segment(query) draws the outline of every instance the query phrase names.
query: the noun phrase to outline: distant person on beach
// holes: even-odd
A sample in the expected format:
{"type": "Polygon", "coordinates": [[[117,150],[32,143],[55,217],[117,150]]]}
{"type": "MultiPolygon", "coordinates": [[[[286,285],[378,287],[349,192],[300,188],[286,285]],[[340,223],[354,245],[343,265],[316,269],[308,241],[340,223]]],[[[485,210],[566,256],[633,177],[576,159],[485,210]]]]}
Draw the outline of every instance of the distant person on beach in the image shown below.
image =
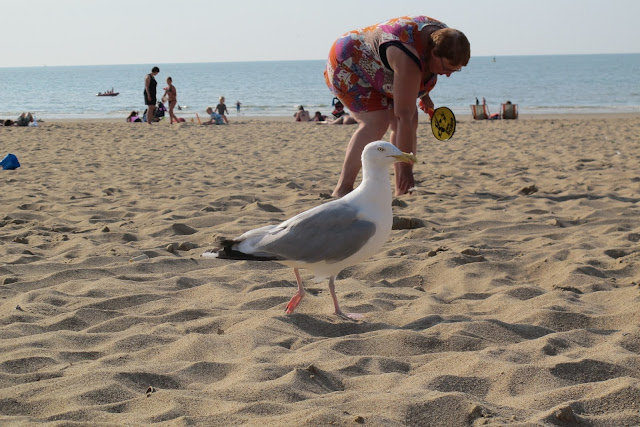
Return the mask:
{"type": "Polygon", "coordinates": [[[239,100],[236,103],[236,107],[237,115],[241,114],[240,113],[241,103],[239,100]]]}
{"type": "Polygon", "coordinates": [[[173,86],[171,77],[167,77],[166,82],[168,86],[165,87],[165,91],[162,99],[164,100],[166,99],[168,103],[168,109],[171,122],[169,123],[173,124],[174,122],[179,123],[180,121],[174,113],[174,109],[177,103],[177,89],[173,86]]]}
{"type": "Polygon", "coordinates": [[[344,106],[342,102],[337,98],[334,98],[333,101],[334,109],[332,113],[332,114],[336,119],[340,117],[346,113],[344,110],[344,106]]]}
{"type": "Polygon", "coordinates": [[[167,110],[164,104],[160,101],[157,103],[157,107],[154,113],[154,117],[158,120],[155,121],[159,121],[165,117],[165,113],[167,110]]]}
{"type": "Polygon", "coordinates": [[[326,121],[327,117],[326,115],[321,115],[323,114],[319,111],[316,111],[313,118],[312,117],[311,121],[321,122],[326,121]]]}
{"type": "Polygon", "coordinates": [[[216,107],[216,111],[223,119],[226,124],[229,124],[228,120],[225,114],[229,114],[225,103],[225,97],[221,96],[219,98],[219,102],[216,107]]]}
{"type": "Polygon", "coordinates": [[[142,122],[142,119],[138,116],[138,112],[136,111],[131,111],[131,112],[126,119],[127,122],[142,122]]]}
{"type": "Polygon", "coordinates": [[[326,120],[327,116],[325,116],[325,120],[323,121],[319,121],[318,124],[340,125],[345,124],[345,125],[352,124],[357,124],[357,121],[352,117],[348,114],[346,113],[336,119],[332,120],[326,120]]]}
{"type": "MultiPolygon", "coordinates": [[[[144,122],[148,122],[148,115],[149,109],[145,109],[143,113],[142,120],[144,122]]],[[[160,120],[156,117],[152,117],[151,120],[153,122],[159,122],[160,120]]]]}
{"type": "Polygon", "coordinates": [[[337,124],[342,124],[346,125],[351,124],[357,124],[357,122],[353,117],[348,114],[345,113],[336,119],[332,121],[328,122],[328,124],[339,125],[337,124]]]}
{"type": "Polygon", "coordinates": [[[213,108],[209,106],[205,111],[209,114],[210,118],[207,122],[202,122],[202,125],[222,125],[226,124],[222,116],[216,112],[213,108]]]}
{"type": "Polygon", "coordinates": [[[34,122],[34,118],[31,112],[23,112],[18,118],[15,123],[18,126],[28,126],[32,123],[34,122]]]}
{"type": "Polygon", "coordinates": [[[295,120],[296,121],[298,121],[307,122],[311,120],[308,110],[307,112],[302,105],[298,105],[298,111],[294,114],[295,120]]]}
{"type": "MultiPolygon", "coordinates": [[[[364,148],[369,142],[379,140],[391,129],[390,141],[403,151],[417,153],[418,110],[416,104],[416,96],[421,99],[428,109],[435,106],[429,95],[437,81],[437,75],[449,76],[468,64],[470,56],[470,43],[462,32],[447,27],[444,23],[425,16],[394,18],[385,22],[349,32],[337,39],[330,51],[324,77],[329,88],[351,112],[358,125],[347,148],[340,178],[333,192],[333,197],[341,197],[352,191],[361,166],[361,155],[364,148]]],[[[414,186],[413,165],[406,163],[395,163],[395,195],[407,194],[414,186]]]]}
{"type": "MultiPolygon", "coordinates": [[[[145,80],[145,87],[144,92],[145,104],[147,107],[147,117],[153,118],[154,114],[155,106],[157,101],[156,96],[156,91],[157,83],[155,77],[160,71],[158,67],[153,67],[150,73],[146,75],[145,80]]],[[[148,122],[150,125],[153,120],[148,120],[148,122]]]]}

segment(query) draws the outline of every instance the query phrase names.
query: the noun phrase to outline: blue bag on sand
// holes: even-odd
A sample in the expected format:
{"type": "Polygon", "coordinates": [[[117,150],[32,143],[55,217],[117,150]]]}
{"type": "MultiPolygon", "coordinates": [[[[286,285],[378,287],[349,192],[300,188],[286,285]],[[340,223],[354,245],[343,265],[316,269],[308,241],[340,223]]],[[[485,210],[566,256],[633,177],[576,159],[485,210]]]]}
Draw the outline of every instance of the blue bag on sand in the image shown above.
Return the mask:
{"type": "Polygon", "coordinates": [[[9,154],[3,158],[0,162],[0,166],[1,165],[3,170],[12,170],[17,168],[21,166],[17,158],[18,157],[13,154],[9,154]]]}

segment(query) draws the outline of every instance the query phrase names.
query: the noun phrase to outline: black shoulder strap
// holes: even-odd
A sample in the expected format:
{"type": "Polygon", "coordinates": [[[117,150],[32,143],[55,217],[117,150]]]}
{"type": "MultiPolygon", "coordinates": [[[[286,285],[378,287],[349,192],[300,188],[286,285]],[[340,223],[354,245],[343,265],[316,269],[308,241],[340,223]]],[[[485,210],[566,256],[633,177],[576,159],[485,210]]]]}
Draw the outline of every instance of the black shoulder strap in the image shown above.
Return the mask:
{"type": "Polygon", "coordinates": [[[386,68],[391,69],[387,58],[386,51],[389,46],[393,46],[397,47],[407,54],[417,65],[420,70],[422,69],[420,59],[412,52],[402,43],[398,41],[390,41],[384,43],[380,45],[379,51],[381,59],[386,68]]]}

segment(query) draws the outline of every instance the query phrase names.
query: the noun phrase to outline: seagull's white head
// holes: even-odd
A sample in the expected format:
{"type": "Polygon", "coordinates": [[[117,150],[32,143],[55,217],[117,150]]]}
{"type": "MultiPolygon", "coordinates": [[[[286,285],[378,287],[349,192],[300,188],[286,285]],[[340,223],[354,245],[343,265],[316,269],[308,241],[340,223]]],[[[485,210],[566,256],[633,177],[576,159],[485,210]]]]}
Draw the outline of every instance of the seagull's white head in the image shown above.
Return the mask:
{"type": "Polygon", "coordinates": [[[399,162],[415,163],[417,160],[416,156],[411,153],[404,153],[392,144],[385,141],[376,141],[371,143],[367,144],[362,154],[362,161],[363,165],[374,165],[385,166],[387,167],[394,163],[399,162]]]}

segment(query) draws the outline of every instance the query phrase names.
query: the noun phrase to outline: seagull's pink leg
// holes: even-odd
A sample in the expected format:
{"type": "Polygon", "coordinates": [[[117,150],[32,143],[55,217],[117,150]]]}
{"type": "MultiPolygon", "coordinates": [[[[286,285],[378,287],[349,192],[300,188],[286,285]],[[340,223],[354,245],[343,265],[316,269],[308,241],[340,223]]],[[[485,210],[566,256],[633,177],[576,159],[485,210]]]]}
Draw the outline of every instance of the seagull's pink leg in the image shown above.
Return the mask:
{"type": "Polygon", "coordinates": [[[292,314],[304,296],[305,295],[305,291],[303,287],[301,277],[297,268],[293,268],[296,277],[298,288],[297,292],[291,299],[287,305],[286,310],[286,314],[292,314]]]}
{"type": "Polygon", "coordinates": [[[355,313],[344,313],[341,311],[335,291],[335,276],[331,276],[329,279],[329,288],[331,296],[333,300],[335,310],[335,314],[345,319],[354,320],[361,320],[364,316],[363,314],[355,313]]]}

